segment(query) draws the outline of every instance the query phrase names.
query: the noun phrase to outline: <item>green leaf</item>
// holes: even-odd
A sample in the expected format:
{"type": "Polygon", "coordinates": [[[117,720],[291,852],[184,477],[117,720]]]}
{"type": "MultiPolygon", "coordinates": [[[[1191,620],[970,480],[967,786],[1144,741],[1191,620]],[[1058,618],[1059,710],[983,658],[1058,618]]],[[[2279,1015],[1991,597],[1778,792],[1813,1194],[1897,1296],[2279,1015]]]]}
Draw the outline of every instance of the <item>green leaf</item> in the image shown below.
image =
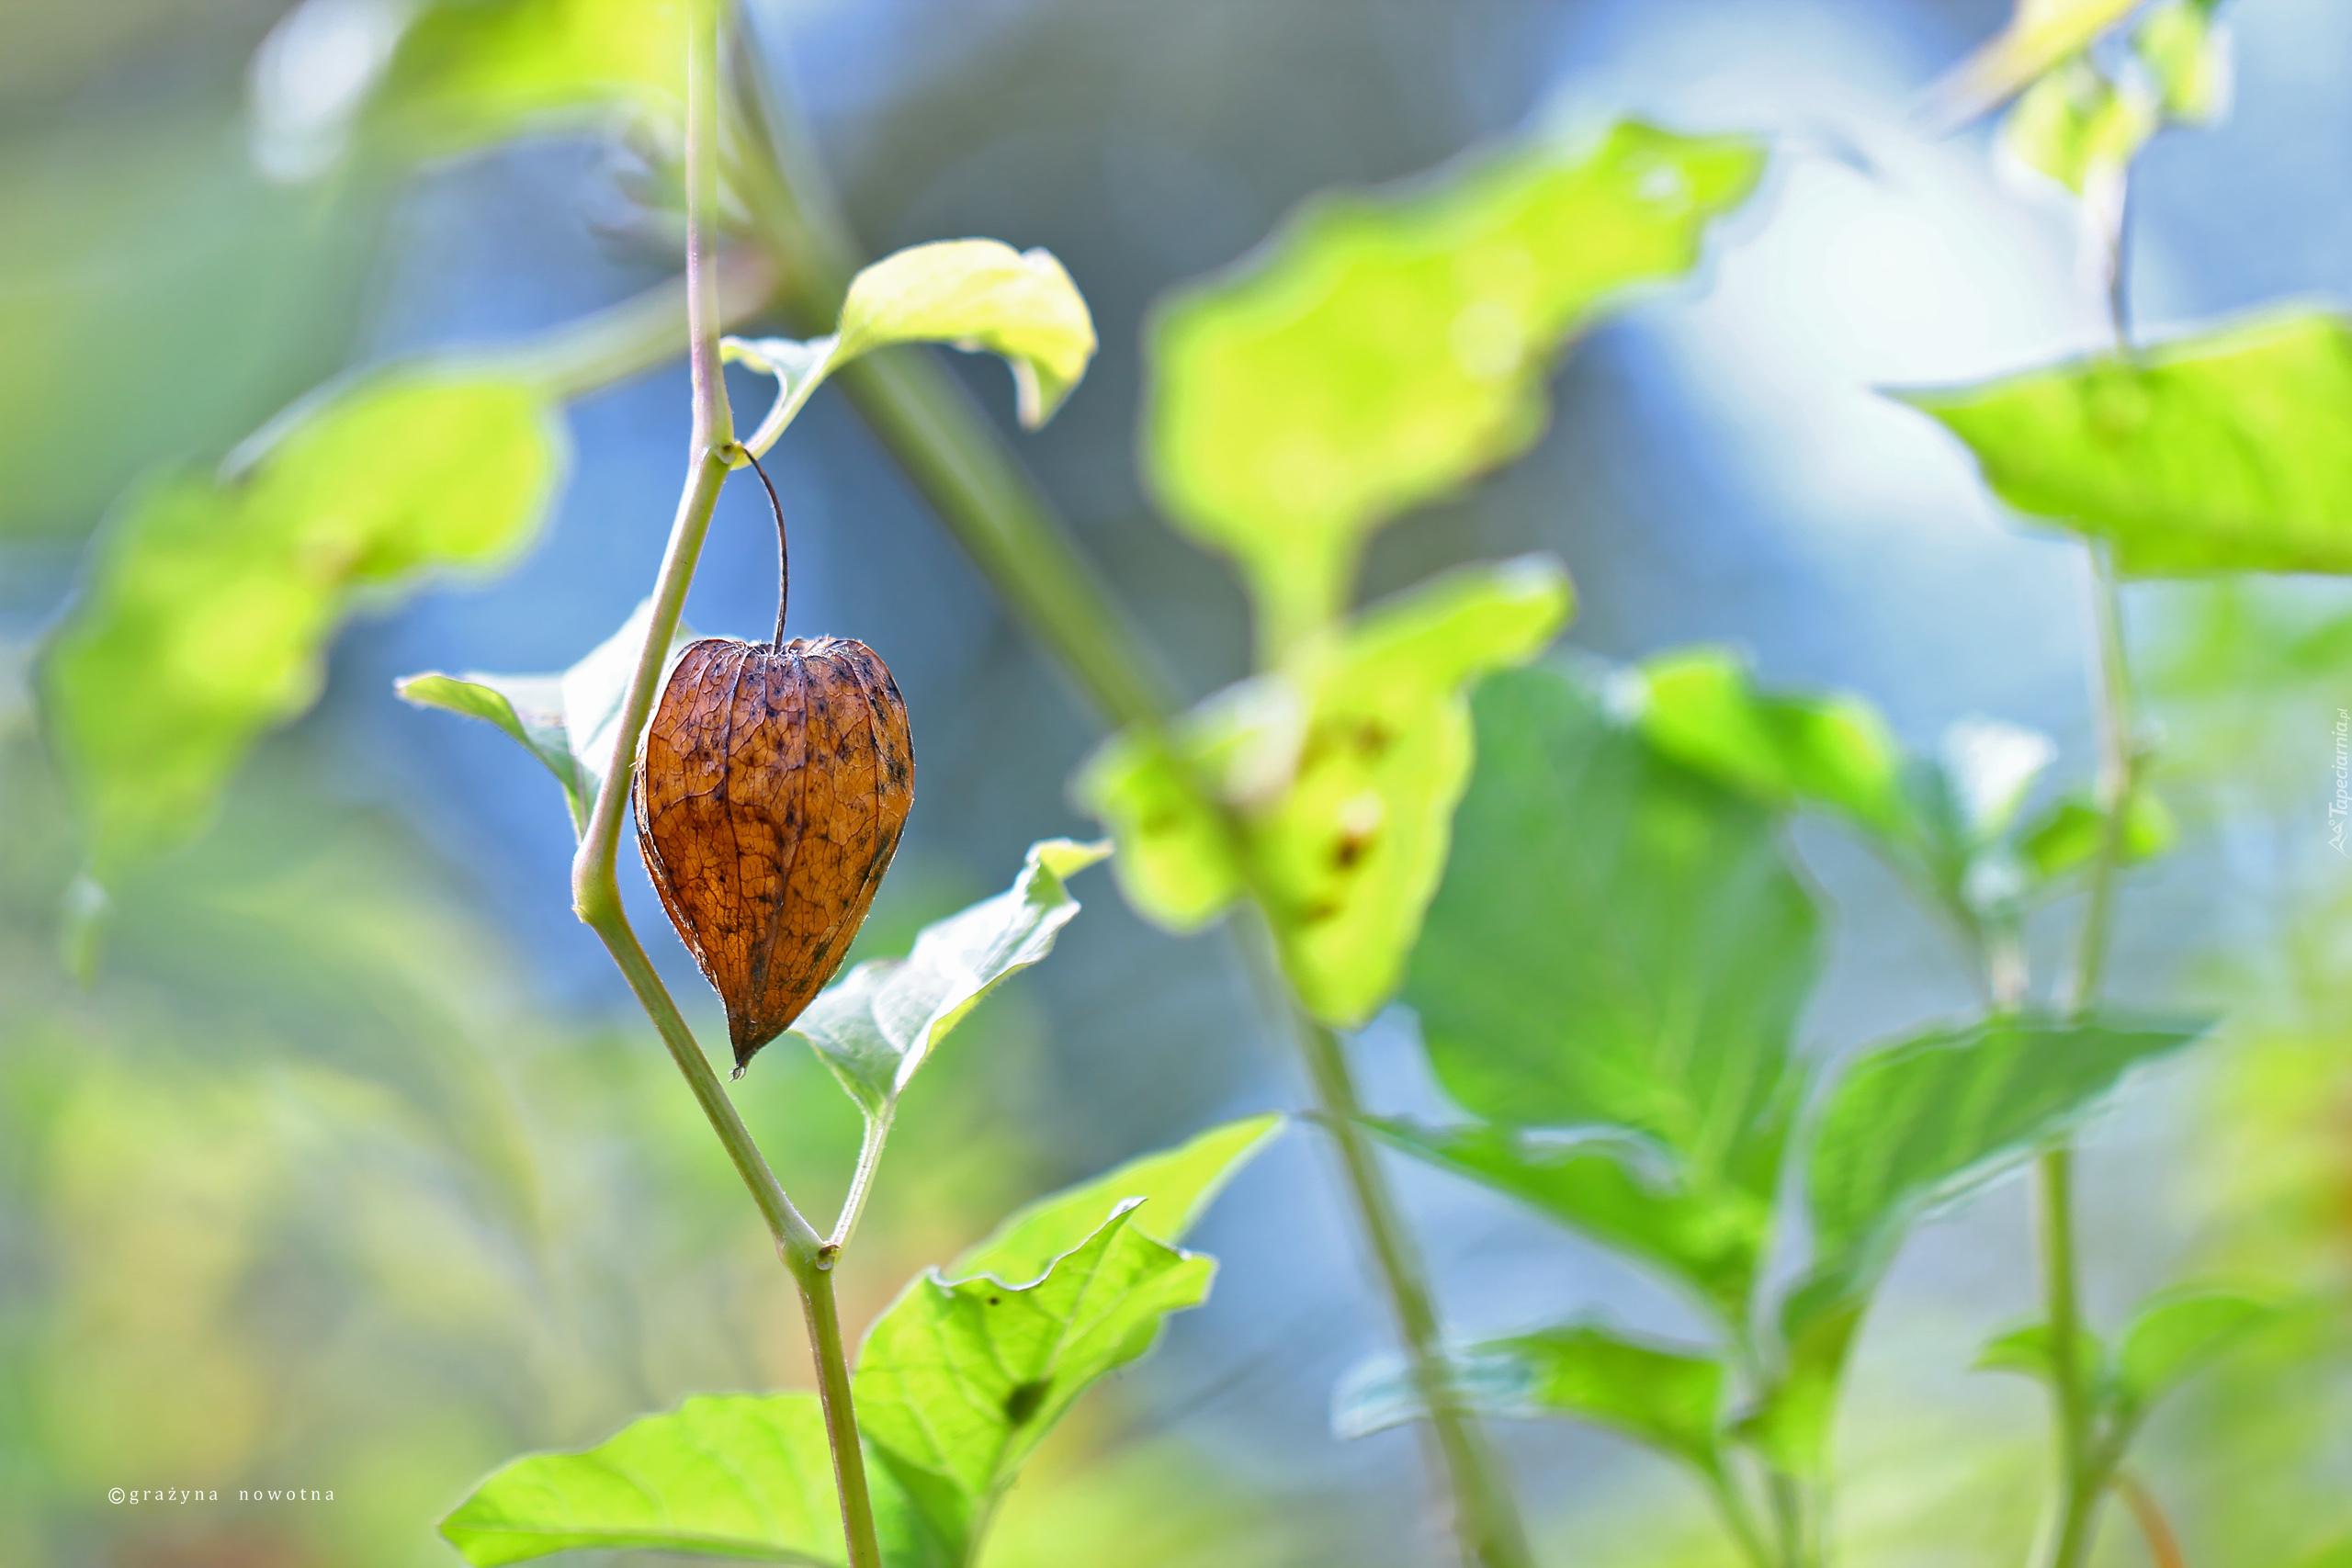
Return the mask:
{"type": "Polygon", "coordinates": [[[2167,0],[2150,10],[2133,38],[2134,51],[2155,85],[2164,118],[2173,122],[2199,126],[2213,124],[2227,114],[2233,87],[2229,29],[2216,18],[2218,0],[2167,0]]]}
{"type": "Polygon", "coordinates": [[[1279,1133],[1286,1120],[1277,1112],[1237,1120],[1209,1129],[1178,1147],[1138,1157],[1097,1179],[1043,1199],[1012,1214],[988,1238],[958,1258],[944,1272],[949,1279],[968,1279],[984,1273],[1004,1280],[1029,1281],[1044,1274],[1055,1259],[1078,1248],[1125,1203],[1143,1201],[1129,1224],[1143,1235],[1171,1247],[1180,1242],[1233,1177],[1279,1133]]]}
{"type": "MultiPolygon", "coordinates": [[[[813,1393],[772,1395],[706,1395],[688,1398],[673,1412],[640,1417],[604,1442],[582,1452],[525,1456],[494,1472],[441,1524],[441,1532],[470,1564],[485,1568],[576,1549],[654,1550],[774,1562],[838,1565],[846,1562],[843,1529],[821,1409],[813,1393]]],[[[886,1470],[869,1464],[869,1478],[886,1560],[895,1568],[933,1562],[909,1504],[886,1470]]]]}
{"type": "Polygon", "coordinates": [[[1897,394],[1947,425],[1975,454],[1989,485],[2008,506],[2086,536],[2111,540],[2120,570],[2141,577],[2235,571],[2352,572],[2352,446],[2339,437],[2352,415],[2352,330],[2335,314],[2278,314],[2128,359],[2105,355],[1972,387],[1897,394]]]}
{"type": "Polygon", "coordinates": [[[2006,152],[2081,197],[2098,182],[2116,183],[2159,123],[2158,107],[2134,84],[2115,82],[2080,55],[2041,77],[2020,96],[2002,122],[1999,142],[2006,152]]]}
{"type": "Polygon", "coordinates": [[[356,604],[390,602],[438,569],[490,570],[510,559],[534,537],[565,461],[562,435],[539,391],[522,380],[400,370],[364,378],[293,417],[242,474],[225,479],[175,474],[136,489],[106,528],[83,592],[46,649],[40,682],[49,733],[85,813],[92,872],[99,880],[200,833],[229,779],[261,734],[307,710],[322,688],[327,643],[356,604]]]}
{"type": "Polygon", "coordinates": [[[892,344],[943,341],[967,351],[990,351],[1008,360],[1016,383],[1019,416],[1024,428],[1035,429],[1049,419],[1084,374],[1097,344],[1087,304],[1061,264],[1045,249],[1016,252],[997,240],[969,239],[910,246],[864,268],[852,281],[841,312],[836,357],[843,360],[892,344]]]}
{"type": "MultiPolygon", "coordinates": [[[[2052,1334],[2047,1322],[2035,1322],[2003,1332],[1986,1342],[1981,1348],[1972,1370],[2012,1371],[2054,1388],[2059,1382],[2052,1334]]],[[[2096,1388],[2105,1376],[2107,1349],[2098,1335],[2086,1326],[2077,1325],[2075,1360],[2077,1374],[2086,1386],[2096,1388]]]]}
{"type": "Polygon", "coordinates": [[[865,962],[821,992],[793,1025],[869,1116],[885,1118],[932,1050],[989,991],[1008,976],[1042,960],[1080,905],[1065,889],[1064,879],[1110,854],[1109,843],[1081,844],[1057,838],[1033,844],[1012,888],[922,929],[907,957],[865,962]]]}
{"type": "Polygon", "coordinates": [[[1605,706],[1595,682],[1558,667],[1546,667],[1490,678],[1476,697],[1479,767],[1456,818],[1454,851],[1413,960],[1405,998],[1417,1010],[1436,1076],[1454,1100],[1487,1121],[1515,1127],[1607,1126],[1644,1134],[1671,1152],[1683,1179],[1700,1191],[1728,1185],[1770,1197],[1796,1086],[1788,1047],[1820,962],[1815,904],[1786,858],[1774,813],[1667,758],[1605,706]]]}
{"type": "Polygon", "coordinates": [[[1726,649],[1693,648],[1658,656],[1639,666],[1639,726],[1645,737],[1667,756],[1778,808],[1810,803],[1824,806],[1882,835],[1899,836],[1909,830],[1908,813],[1901,784],[1903,752],[1878,710],[1859,695],[1766,695],[1759,693],[1743,661],[1726,649]]]}
{"type": "Polygon", "coordinates": [[[413,705],[435,707],[488,721],[525,746],[544,764],[564,790],[576,832],[584,831],[587,805],[594,795],[570,747],[561,711],[560,685],[553,678],[542,676],[501,676],[472,672],[463,679],[431,671],[396,681],[395,693],[413,705]]]}
{"type": "Polygon", "coordinates": [[[1111,826],[1122,850],[1114,866],[1131,902],[1149,918],[1178,930],[1198,925],[1251,886],[1265,903],[1287,972],[1310,1011],[1343,1028],[1365,1022],[1391,996],[1446,860],[1449,820],[1470,773],[1473,736],[1463,687],[1487,671],[1532,658],[1567,615],[1572,595],[1563,572],[1546,557],[1452,570],[1296,649],[1281,671],[1228,688],[1185,717],[1177,730],[1182,762],[1141,735],[1115,736],[1087,765],[1076,785],[1082,802],[1111,826]],[[1233,814],[1231,829],[1198,797],[1195,780],[1205,781],[1233,814]]]}
{"type": "Polygon", "coordinates": [[[726,338],[723,355],[775,377],[780,384],[777,403],[745,444],[754,452],[766,451],[826,376],[860,355],[899,343],[943,343],[968,352],[990,351],[1006,359],[1015,381],[1018,414],[1024,428],[1036,429],[1050,418],[1081,378],[1097,344],[1086,301],[1058,261],[1042,248],[1020,253],[994,240],[968,239],[912,246],[868,265],[852,279],[834,335],[812,340],[726,338]]]}
{"type": "Polygon", "coordinates": [[[2017,0],[2008,25],[1934,88],[1931,96],[1937,106],[1937,118],[1947,126],[1958,126],[1994,107],[2088,46],[2138,6],[2142,0],[2017,0]]]}
{"type": "Polygon", "coordinates": [[[684,0],[439,0],[422,8],[401,34],[368,110],[379,130],[417,152],[436,155],[510,139],[535,130],[620,118],[674,144],[684,116],[686,5],[684,0]]]}
{"type": "MultiPolygon", "coordinates": [[[[1453,1396],[1476,1414],[1502,1417],[1566,1417],[1614,1430],[1713,1477],[1723,1472],[1720,1435],[1728,1380],[1721,1357],[1699,1348],[1668,1346],[1579,1322],[1476,1343],[1452,1355],[1453,1396]]],[[[1427,1407],[1404,1361],[1389,1355],[1352,1370],[1335,1393],[1332,1421],[1336,1436],[1349,1439],[1423,1417],[1427,1407]]]]}
{"type": "Polygon", "coordinates": [[[1148,332],[1154,375],[1144,446],[1153,484],[1172,520],[1199,541],[1238,558],[1258,601],[1264,645],[1279,653],[1342,607],[1363,536],[1382,524],[1527,451],[1547,417],[1543,384],[1559,347],[1638,285],[1679,276],[1695,265],[1707,221],[1738,205],[1757,184],[1764,154],[1745,138],[1690,139],[1627,121],[1588,148],[1543,141],[1498,150],[1396,192],[1319,196],[1235,270],[1170,298],[1148,332]]]}
{"type": "Polygon", "coordinates": [[[986,1275],[954,1283],[935,1270],[916,1279],[872,1330],[859,1356],[854,1386],[860,1426],[958,1562],[971,1562],[989,1516],[1020,1465],[1077,1399],[1097,1379],[1142,1357],[1168,1315],[1204,1300],[1215,1266],[1210,1258],[1179,1251],[1144,1235],[1132,1223],[1138,1210],[1131,1205],[1118,1210],[1097,1232],[1033,1283],[1016,1286],[986,1275]]]}
{"type": "Polygon", "coordinates": [[[1783,1301],[1781,1313],[1781,1365],[1753,1407],[1735,1427],[1736,1434],[1782,1470],[1801,1479],[1820,1480],[1827,1475],[1837,1404],[1844,1371],[1868,1303],[1867,1291],[1834,1275],[1817,1275],[1803,1281],[1783,1301]]]}
{"type": "Polygon", "coordinates": [[[2132,1068],[2173,1052],[2200,1037],[2202,1027],[2124,1027],[2119,1024],[2017,1021],[1932,1032],[1871,1052],[1843,1075],[1820,1112],[1813,1138],[1807,1189],[1818,1272],[1855,1280],[1873,1277],[1919,1219],[1977,1190],[2076,1127],[2132,1068]]]}
{"type": "MultiPolygon", "coordinates": [[[[643,600],[614,635],[560,674],[514,675],[469,672],[461,679],[432,671],[395,682],[396,694],[415,705],[436,707],[489,721],[520,742],[548,769],[563,790],[576,835],[582,832],[615,749],[616,730],[625,706],[628,682],[648,631],[653,602],[643,600]]],[[[682,622],[673,633],[670,651],[673,657],[695,637],[682,622]]]]}
{"type": "MultiPolygon", "coordinates": [[[[2020,832],[2019,849],[2037,878],[2047,883],[2089,863],[2098,853],[2105,839],[2107,817],[2087,791],[2076,790],[2057,800],[2020,832]]],[[[2123,864],[2138,863],[2163,855],[2177,839],[2177,826],[2169,810],[2153,792],[2143,787],[2133,791],[2125,820],[2121,849],[2123,864]]]]}
{"type": "Polygon", "coordinates": [[[2277,1317],[2279,1308],[2274,1301],[2231,1288],[2191,1284],[2159,1292],[2141,1303],[2120,1336],[2116,1364],[2116,1393],[2120,1416],[2127,1423],[2136,1423],[2164,1395],[2234,1347],[2242,1337],[2277,1317]]]}
{"type": "Polygon", "coordinates": [[[1670,1281],[1687,1288],[1726,1325],[1744,1325],[1756,1277],[1772,1232],[1770,1195],[1729,1183],[1696,1189],[1648,1151],[1601,1137],[1563,1137],[1484,1125],[1430,1129],[1408,1122],[1374,1122],[1370,1125],[1396,1147],[1504,1192],[1577,1231],[1660,1269],[1670,1281]]]}

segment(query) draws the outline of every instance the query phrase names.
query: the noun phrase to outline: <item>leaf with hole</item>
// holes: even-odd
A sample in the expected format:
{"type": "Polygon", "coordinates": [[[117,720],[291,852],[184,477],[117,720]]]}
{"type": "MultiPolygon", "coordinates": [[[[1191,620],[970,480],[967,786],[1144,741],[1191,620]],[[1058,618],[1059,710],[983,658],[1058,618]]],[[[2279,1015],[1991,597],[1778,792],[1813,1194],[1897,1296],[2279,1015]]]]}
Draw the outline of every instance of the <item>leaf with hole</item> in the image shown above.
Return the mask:
{"type": "Polygon", "coordinates": [[[862,1429],[958,1563],[973,1561],[990,1514],[1020,1467],[1054,1425],[1095,1381],[1145,1355],[1169,1314],[1199,1304],[1207,1293],[1215,1263],[1150,1238],[1136,1226],[1139,1205],[1125,1204],[1078,1247],[1056,1258],[1043,1276],[1017,1285],[986,1273],[956,1281],[936,1269],[917,1278],[872,1329],[859,1355],[854,1389],[862,1429]]]}
{"type": "Polygon", "coordinates": [[[1566,577],[1549,558],[1532,557],[1448,572],[1296,649],[1282,671],[1230,687],[1188,716],[1178,728],[1181,762],[1151,739],[1130,732],[1113,739],[1090,761],[1076,784],[1081,801],[1110,825],[1122,849],[1114,866],[1131,902],[1146,915],[1180,931],[1212,917],[1250,886],[1261,897],[1286,972],[1315,1015],[1344,1028],[1363,1024],[1394,994],[1421,917],[1446,862],[1449,819],[1471,769],[1472,733],[1464,688],[1484,673],[1532,658],[1566,616],[1572,597],[1566,577]],[[1231,828],[1198,801],[1196,781],[1205,782],[1231,812],[1231,828]]]}
{"type": "Polygon", "coordinates": [[[1746,138],[1686,138],[1637,122],[1620,122],[1592,145],[1541,141],[1494,150],[1403,190],[1317,197],[1235,269],[1170,297],[1148,330],[1153,377],[1143,445],[1151,482],[1172,521],[1204,544],[1237,557],[1258,602],[1263,645],[1279,653],[1343,608],[1363,537],[1402,512],[1439,498],[1532,447],[1546,420],[1544,383],[1560,346],[1642,285],[1679,276],[1695,265],[1708,224],[1743,201],[1758,180],[1764,153],[1746,138]]]}
{"type": "Polygon", "coordinates": [[[944,1271],[949,1278],[965,1279],[983,1274],[1022,1283],[1042,1276],[1056,1259],[1078,1248],[1130,1201],[1143,1203],[1128,1223],[1144,1236],[1172,1247],[1181,1241],[1232,1179],[1282,1131],[1285,1118],[1271,1112],[1214,1126],[1174,1148],[1139,1156],[1100,1177],[1041,1199],[1007,1218],[989,1237],[964,1253],[944,1271]]]}

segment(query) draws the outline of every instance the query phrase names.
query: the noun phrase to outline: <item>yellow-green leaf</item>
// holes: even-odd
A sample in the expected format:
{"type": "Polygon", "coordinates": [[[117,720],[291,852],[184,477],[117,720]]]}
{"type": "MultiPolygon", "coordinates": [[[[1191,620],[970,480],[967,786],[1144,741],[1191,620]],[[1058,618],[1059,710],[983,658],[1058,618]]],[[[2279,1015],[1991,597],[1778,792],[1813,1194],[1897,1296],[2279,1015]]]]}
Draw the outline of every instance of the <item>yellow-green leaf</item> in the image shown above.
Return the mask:
{"type": "Polygon", "coordinates": [[[1137,908],[1180,929],[1209,918],[1249,886],[1262,897],[1287,971],[1310,1011],[1339,1026],[1360,1025],[1394,994],[1426,906],[1444,868],[1452,812],[1468,779],[1473,747],[1465,689],[1482,674],[1533,658],[1567,615],[1572,597],[1565,574],[1546,557],[1453,571],[1298,649],[1283,669],[1214,697],[1180,728],[1190,775],[1136,735],[1117,736],[1089,764],[1078,784],[1081,798],[1111,825],[1122,849],[1114,866],[1137,908]],[[1196,803],[1195,780],[1216,792],[1230,813],[1230,826],[1196,803]]]}
{"type": "Polygon", "coordinates": [[[1144,442],[1150,478],[1171,519],[1200,542],[1238,558],[1257,599],[1265,646],[1283,650],[1343,606],[1363,538],[1380,525],[1526,451],[1546,420],[1544,380],[1562,344],[1635,285],[1678,276],[1696,263],[1707,222],[1742,201],[1758,180],[1764,154],[1745,138],[1686,138],[1628,121],[1587,148],[1543,141],[1499,150],[1398,192],[1317,197],[1238,269],[1175,296],[1162,307],[1148,334],[1154,378],[1144,442]]]}
{"type": "Polygon", "coordinates": [[[2132,83],[2113,81],[2086,59],[2077,58],[2043,75],[2019,96],[2001,123],[2000,142],[2008,154],[2080,196],[2099,179],[2116,180],[2158,126],[2158,106],[2132,83]]]}
{"type": "Polygon", "coordinates": [[[2016,0],[2011,18],[2004,29],[1939,83],[1930,95],[1944,123],[1953,126],[1973,118],[2013,96],[2060,62],[2083,51],[2110,28],[2121,21],[2142,0],[2016,0]]]}
{"type": "Polygon", "coordinates": [[[1781,808],[1814,802],[1829,807],[1883,835],[1906,832],[1908,813],[1902,789],[1903,752],[1880,712],[1859,695],[1767,695],[1758,691],[1743,661],[1725,649],[1692,648],[1657,657],[1639,667],[1642,698],[1638,725],[1647,740],[1676,760],[1781,808]]]}
{"type": "Polygon", "coordinates": [[[1944,424],[1973,450],[1993,491],[2016,510],[2112,543],[2119,570],[2135,576],[2178,576],[2237,570],[2343,573],[2352,570],[2352,329],[2340,315],[2313,312],[2272,316],[2131,358],[2100,355],[1984,384],[1898,394],[1944,424]]]}
{"type": "Polygon", "coordinates": [[[2217,0],[2166,0],[2151,10],[2134,36],[2134,51],[2154,84],[2165,118],[2187,125],[2209,125],[2227,115],[2233,90],[2233,65],[2229,29],[2216,18],[2217,0]]]}
{"type": "Polygon", "coordinates": [[[876,959],[862,964],[822,991],[793,1025],[867,1115],[885,1117],[933,1048],[996,985],[1043,959],[1080,906],[1064,886],[1064,879],[1108,856],[1111,846],[1055,839],[1033,844],[1012,887],[922,929],[906,957],[876,959]]]}
{"type": "Polygon", "coordinates": [[[865,268],[853,279],[841,310],[836,360],[902,342],[944,342],[967,351],[997,353],[1012,367],[1022,425],[1035,429],[1048,420],[1083,375],[1096,347],[1095,331],[1084,299],[1060,262],[1043,248],[1019,252],[997,240],[968,239],[910,246],[865,268]]]}
{"type": "Polygon", "coordinates": [[[319,694],[327,643],[360,593],[378,601],[439,568],[487,569],[509,559],[534,536],[564,462],[563,438],[538,390],[519,380],[398,371],[362,379],[302,414],[238,478],[217,479],[181,473],[138,489],[104,529],[85,588],[46,649],[40,684],[50,734],[85,811],[92,870],[101,880],[123,865],[174,847],[200,832],[231,775],[260,735],[304,711],[319,694]]]}
{"type": "Polygon", "coordinates": [[[684,117],[686,0],[437,0],[423,8],[401,37],[372,105],[373,115],[389,132],[420,152],[437,153],[498,141],[545,127],[620,115],[648,125],[673,128],[684,117]]]}

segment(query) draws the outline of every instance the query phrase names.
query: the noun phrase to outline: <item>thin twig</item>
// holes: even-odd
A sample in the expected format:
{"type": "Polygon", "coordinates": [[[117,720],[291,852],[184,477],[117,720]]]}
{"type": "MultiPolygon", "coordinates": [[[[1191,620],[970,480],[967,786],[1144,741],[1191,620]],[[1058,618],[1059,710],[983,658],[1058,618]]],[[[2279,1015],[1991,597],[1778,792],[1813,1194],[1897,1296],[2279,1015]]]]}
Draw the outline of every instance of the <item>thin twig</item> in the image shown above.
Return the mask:
{"type": "Polygon", "coordinates": [[[2134,1517],[2147,1545],[2154,1568],[2187,1568],[2187,1559],[2180,1542],[2160,1504],[2147,1487],[2131,1472],[2118,1470],[2110,1483],[2134,1517]]]}

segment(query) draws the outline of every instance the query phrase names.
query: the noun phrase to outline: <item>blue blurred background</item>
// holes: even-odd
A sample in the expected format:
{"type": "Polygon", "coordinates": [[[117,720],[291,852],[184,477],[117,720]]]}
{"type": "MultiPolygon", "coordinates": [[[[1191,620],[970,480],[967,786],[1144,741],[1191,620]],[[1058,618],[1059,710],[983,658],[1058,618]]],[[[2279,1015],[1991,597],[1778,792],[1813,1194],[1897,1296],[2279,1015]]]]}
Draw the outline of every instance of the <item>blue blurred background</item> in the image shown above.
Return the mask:
{"type": "MultiPolygon", "coordinates": [[[[804,1383],[797,1314],[752,1213],[606,958],[568,912],[569,829],[548,780],[491,729],[401,705],[390,681],[417,669],[557,670],[609,634],[649,587],[676,494],[688,408],[681,366],[574,406],[574,466],[545,536],[515,570],[360,619],[338,643],[324,700],[247,767],[215,832],[128,890],[99,987],[75,992],[52,956],[55,903],[75,862],[69,809],[39,751],[20,671],[113,496],[161,461],[216,456],[333,370],[421,347],[514,338],[629,295],[677,265],[629,158],[593,141],[548,138],[421,172],[305,165],[284,73],[346,69],[381,0],[104,0],[0,13],[0,1562],[297,1565],[447,1562],[430,1526],[479,1472],[521,1447],[582,1443],[692,1391],[804,1383]],[[337,1501],[300,1510],[105,1504],[108,1487],[331,1486],[337,1501]]],[[[2000,0],[787,0],[747,6],[759,45],[799,98],[867,250],[971,233],[1053,249],[1091,300],[1103,348],[1069,408],[1018,449],[1190,695],[1245,672],[1243,603],[1229,576],[1153,518],[1134,466],[1142,320],[1162,289],[1240,256],[1310,191],[1412,175],[1496,136],[1627,113],[1774,139],[1767,193],[1721,233],[1708,267],[1582,342],[1559,372],[1553,431],[1527,461],[1381,537],[1366,581],[1377,595],[1458,560],[1553,549],[1578,581],[1574,645],[1619,659],[1698,640],[1745,648],[1768,680],[1861,690],[1920,748],[1971,714],[2038,727],[2087,767],[2087,592],[2079,551],[2003,518],[1954,445],[1873,388],[1968,379],[2099,345],[2106,317],[2061,196],[2003,173],[1982,131],[1934,140],[1913,114],[1920,90],[2006,19],[2000,0]]],[[[2093,1135],[2085,1176],[2093,1307],[2111,1310],[2190,1264],[2244,1266],[2341,1296],[2352,1269],[2352,1071],[2344,871],[2324,831],[2336,706],[2352,701],[2351,595],[2324,582],[2132,591],[2184,851],[2128,905],[2115,987],[2126,999],[2227,1008],[2222,1047],[2167,1070],[2093,1135]]],[[[1437,1552],[1411,1436],[1329,1437],[1330,1383],[1387,1338],[1314,1136],[1295,1130],[1232,1189],[1195,1240],[1225,1261],[1214,1299],[1061,1433],[1012,1502],[992,1563],[1411,1563],[1437,1552]]],[[[1099,872],[1056,956],[985,1010],[912,1097],[845,1307],[857,1321],[1018,1201],[1228,1115],[1297,1100],[1220,933],[1178,942],[1142,925],[1099,872]]],[[[1098,730],[836,395],[823,392],[770,464],[795,529],[795,629],[858,637],[885,652],[909,700],[921,768],[911,829],[863,952],[1007,881],[1032,839],[1093,832],[1063,792],[1098,730]]],[[[1911,1566],[2007,1562],[2039,1499],[2036,1392],[1963,1371],[1984,1332],[2029,1305],[2026,1202],[2007,1188],[1920,1237],[1868,1329],[1842,1444],[1850,1561],[1911,1566]]],[[[2352,9],[2327,0],[2235,0],[2237,107],[2219,130],[2160,140],[2135,182],[2133,312],[2152,336],[2278,299],[2352,292],[2352,9]]],[[[2278,1562],[2352,1523],[2352,1345],[2318,1327],[2211,1382],[2161,1422],[2150,1459],[2203,1562],[2278,1562]]],[[[1622,1266],[1466,1184],[1398,1168],[1456,1325],[1502,1331],[1587,1306],[1670,1331],[1681,1309],[1622,1266]]],[[[1799,841],[1839,917],[1808,1043],[1836,1053],[1967,1005],[1971,987],[1937,931],[1849,841],[1804,829],[1799,841]]],[[[1699,1494],[1654,1461],[1590,1433],[1532,1426],[1506,1434],[1557,1562],[1716,1562],[1699,1494]]],[[[837,1198],[856,1134],[847,1104],[786,1043],[757,1062],[741,1096],[805,1207],[837,1198]]],[[[727,493],[687,616],[696,629],[758,637],[773,613],[773,538],[755,487],[727,493]]],[[[1375,1106],[1443,1115],[1400,1010],[1357,1044],[1375,1106]]],[[[955,361],[1008,431],[1011,390],[993,360],[955,361]]],[[[673,985],[706,994],[665,936],[673,985]]]]}

